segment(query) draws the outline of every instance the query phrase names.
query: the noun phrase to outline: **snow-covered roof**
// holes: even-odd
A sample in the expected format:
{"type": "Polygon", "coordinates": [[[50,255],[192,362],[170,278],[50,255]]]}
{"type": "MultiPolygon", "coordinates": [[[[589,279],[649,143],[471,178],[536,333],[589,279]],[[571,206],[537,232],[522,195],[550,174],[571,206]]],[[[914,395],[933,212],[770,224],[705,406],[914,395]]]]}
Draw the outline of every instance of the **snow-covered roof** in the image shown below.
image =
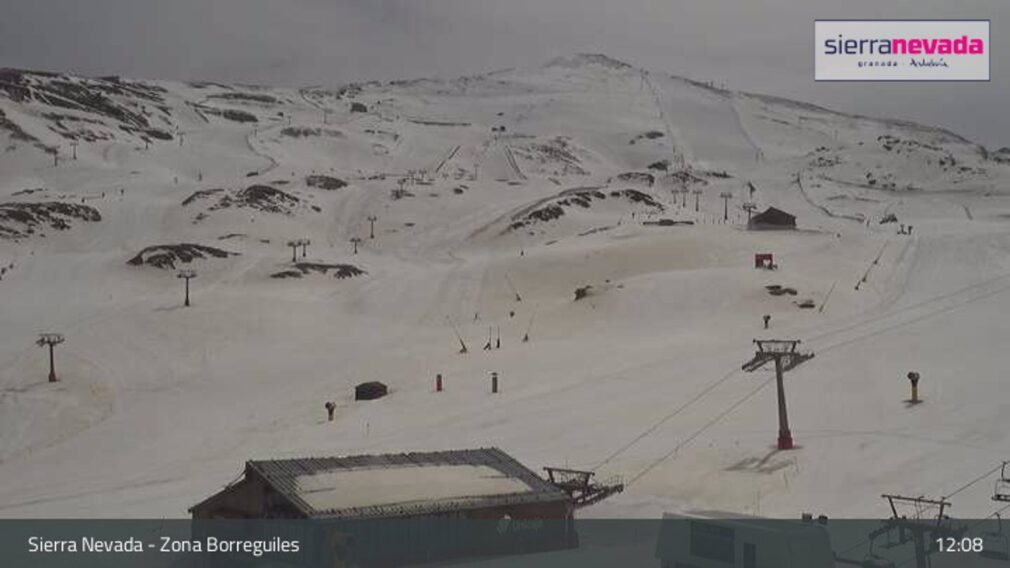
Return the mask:
{"type": "Polygon", "coordinates": [[[496,447],[470,450],[257,461],[247,462],[247,475],[252,470],[309,518],[360,518],[433,514],[446,511],[569,499],[566,494],[496,447]]]}

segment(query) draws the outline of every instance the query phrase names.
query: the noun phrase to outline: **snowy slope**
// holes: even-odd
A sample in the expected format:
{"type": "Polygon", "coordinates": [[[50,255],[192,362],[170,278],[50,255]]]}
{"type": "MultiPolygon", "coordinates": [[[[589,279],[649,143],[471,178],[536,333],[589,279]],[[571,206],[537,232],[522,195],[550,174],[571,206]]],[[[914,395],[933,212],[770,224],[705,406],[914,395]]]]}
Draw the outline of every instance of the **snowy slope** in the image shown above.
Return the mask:
{"type": "Polygon", "coordinates": [[[628,490],[582,513],[593,516],[654,517],[663,511],[702,508],[791,517],[808,510],[837,517],[886,514],[880,492],[952,497],[958,516],[990,514],[991,475],[951,495],[1010,455],[1001,419],[1010,405],[1003,382],[1010,282],[1010,166],[953,133],[916,124],[840,114],[803,103],[723,90],[596,56],[574,56],[535,69],[509,70],[453,80],[425,80],[302,90],[71,77],[0,71],[0,296],[0,517],[186,516],[186,508],[233,479],[246,459],[498,446],[533,467],[565,464],[623,477],[628,490]],[[799,450],[776,453],[775,390],[769,371],[740,372],[760,337],[799,338],[817,356],[787,375],[790,418],[799,450]],[[796,232],[747,232],[743,201],[796,214],[796,232]],[[59,383],[47,383],[47,353],[32,343],[42,331],[62,332],[68,341],[55,349],[59,383]],[[367,379],[387,382],[390,397],[355,404],[351,387],[367,379]],[[906,409],[906,372],[920,371],[925,404],[906,409]],[[197,269],[191,308],[182,308],[182,286],[172,267],[197,269]],[[774,251],[780,270],[755,271],[752,256],[774,251]],[[304,237],[312,243],[294,264],[286,242],[304,237]],[[915,228],[910,236],[879,220],[892,213],[915,228]],[[89,206],[101,216],[97,221],[54,204],[89,206]],[[797,296],[767,294],[772,283],[797,289],[797,296]],[[337,420],[325,423],[324,401],[337,402],[337,420]],[[501,373],[502,393],[489,394],[491,371],[501,373]],[[216,250],[191,259],[185,243],[216,250]],[[447,391],[433,393],[434,374],[443,373],[447,391]],[[502,349],[480,349],[500,330],[502,349]],[[724,224],[722,192],[733,193],[724,224]],[[461,355],[453,324],[470,350],[461,355]]]}

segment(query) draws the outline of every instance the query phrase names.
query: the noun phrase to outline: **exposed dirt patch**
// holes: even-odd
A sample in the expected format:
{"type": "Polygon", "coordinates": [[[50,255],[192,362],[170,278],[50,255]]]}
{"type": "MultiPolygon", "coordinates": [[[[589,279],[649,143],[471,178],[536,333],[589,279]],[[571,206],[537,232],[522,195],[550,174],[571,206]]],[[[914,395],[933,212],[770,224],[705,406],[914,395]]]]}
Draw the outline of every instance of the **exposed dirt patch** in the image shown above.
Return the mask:
{"type": "Polygon", "coordinates": [[[310,187],[326,190],[336,190],[344,188],[348,185],[344,180],[330,176],[318,174],[314,175],[306,176],[306,184],[310,187]]]}
{"type": "Polygon", "coordinates": [[[632,183],[644,185],[651,188],[655,182],[655,176],[652,174],[644,172],[626,172],[619,175],[615,178],[619,181],[625,183],[632,183]]]}
{"type": "Polygon", "coordinates": [[[53,201],[47,202],[13,202],[0,204],[0,238],[17,239],[37,234],[39,230],[46,228],[57,230],[68,230],[74,221],[93,222],[100,222],[102,218],[98,210],[90,206],[53,201]]]}
{"type": "Polygon", "coordinates": [[[339,130],[315,127],[293,126],[284,128],[279,132],[283,135],[293,138],[321,137],[322,136],[334,138],[343,138],[344,134],[339,130]]]}
{"type": "MultiPolygon", "coordinates": [[[[251,209],[267,213],[273,213],[291,215],[302,205],[302,200],[294,195],[268,185],[257,184],[240,190],[211,189],[207,190],[199,190],[188,197],[181,203],[184,207],[197,201],[208,200],[214,201],[206,210],[213,211],[236,208],[243,209],[251,209]]],[[[198,220],[207,215],[200,214],[198,220]]]]}
{"type": "Polygon", "coordinates": [[[344,279],[365,275],[367,272],[353,265],[347,264],[329,264],[301,262],[295,264],[293,269],[282,271],[271,275],[271,278],[281,279],[290,278],[298,278],[315,273],[317,274],[328,275],[332,274],[333,278],[344,279]]]}
{"type": "Polygon", "coordinates": [[[156,245],[145,248],[126,263],[133,266],[150,266],[162,269],[174,269],[178,263],[187,264],[198,259],[226,258],[240,254],[203,245],[187,243],[180,244],[156,245]]]}
{"type": "MultiPolygon", "coordinates": [[[[568,191],[525,213],[520,213],[509,226],[507,230],[516,230],[538,222],[544,223],[552,221],[565,215],[566,208],[577,207],[587,209],[591,208],[594,202],[602,201],[608,198],[608,194],[600,189],[584,189],[573,191],[568,191]]],[[[609,196],[612,198],[625,200],[635,204],[644,205],[661,211],[665,210],[664,206],[658,202],[649,194],[632,189],[610,191],[609,196]]]]}

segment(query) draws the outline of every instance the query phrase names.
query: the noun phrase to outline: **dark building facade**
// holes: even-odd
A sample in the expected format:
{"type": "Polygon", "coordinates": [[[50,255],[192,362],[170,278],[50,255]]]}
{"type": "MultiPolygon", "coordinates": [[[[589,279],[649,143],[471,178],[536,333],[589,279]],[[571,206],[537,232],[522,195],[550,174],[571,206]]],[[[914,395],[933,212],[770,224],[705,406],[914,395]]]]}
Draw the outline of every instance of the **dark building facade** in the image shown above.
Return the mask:
{"type": "Polygon", "coordinates": [[[753,216],[748,223],[748,229],[753,230],[791,230],[796,228],[796,217],[782,210],[773,207],[769,207],[764,211],[753,216]]]}

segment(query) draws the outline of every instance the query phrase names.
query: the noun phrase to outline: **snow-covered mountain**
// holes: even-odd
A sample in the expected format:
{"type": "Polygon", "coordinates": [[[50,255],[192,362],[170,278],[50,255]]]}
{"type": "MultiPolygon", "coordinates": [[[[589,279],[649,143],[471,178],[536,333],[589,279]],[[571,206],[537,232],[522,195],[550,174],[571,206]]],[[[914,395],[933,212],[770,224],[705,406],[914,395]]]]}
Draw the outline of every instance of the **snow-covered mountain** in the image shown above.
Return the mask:
{"type": "Polygon", "coordinates": [[[793,517],[803,510],[846,517],[885,514],[880,492],[951,497],[960,516],[989,514],[991,478],[955,491],[1010,456],[1010,441],[1000,420],[1010,405],[1004,386],[1010,297],[1010,160],[950,132],[914,123],[838,113],[808,103],[726,90],[594,55],[577,55],[533,69],[511,69],[452,80],[429,79],[302,89],[81,77],[17,70],[0,70],[0,517],[186,516],[186,508],[234,478],[246,459],[498,446],[532,466],[567,465],[625,477],[627,491],[584,512],[592,516],[655,517],[662,511],[701,508],[793,517]],[[799,338],[817,356],[786,375],[790,417],[799,450],[776,453],[775,389],[768,370],[744,374],[756,338],[799,338]],[[745,201],[795,214],[797,231],[747,231],[745,201]],[[39,332],[63,333],[67,341],[55,348],[58,383],[47,383],[48,353],[34,344],[39,332]],[[388,383],[390,397],[355,404],[352,386],[368,379],[388,383]],[[906,372],[921,372],[924,404],[908,408],[906,372]],[[191,308],[183,308],[182,268],[195,270],[191,308]],[[778,271],[754,270],[753,254],[774,252],[778,271]],[[489,394],[490,372],[500,373],[502,393],[489,394]],[[337,403],[337,420],[326,423],[324,404],[337,403]],[[432,392],[435,373],[445,376],[446,392],[432,392]],[[490,334],[502,348],[483,351],[490,334]]]}

